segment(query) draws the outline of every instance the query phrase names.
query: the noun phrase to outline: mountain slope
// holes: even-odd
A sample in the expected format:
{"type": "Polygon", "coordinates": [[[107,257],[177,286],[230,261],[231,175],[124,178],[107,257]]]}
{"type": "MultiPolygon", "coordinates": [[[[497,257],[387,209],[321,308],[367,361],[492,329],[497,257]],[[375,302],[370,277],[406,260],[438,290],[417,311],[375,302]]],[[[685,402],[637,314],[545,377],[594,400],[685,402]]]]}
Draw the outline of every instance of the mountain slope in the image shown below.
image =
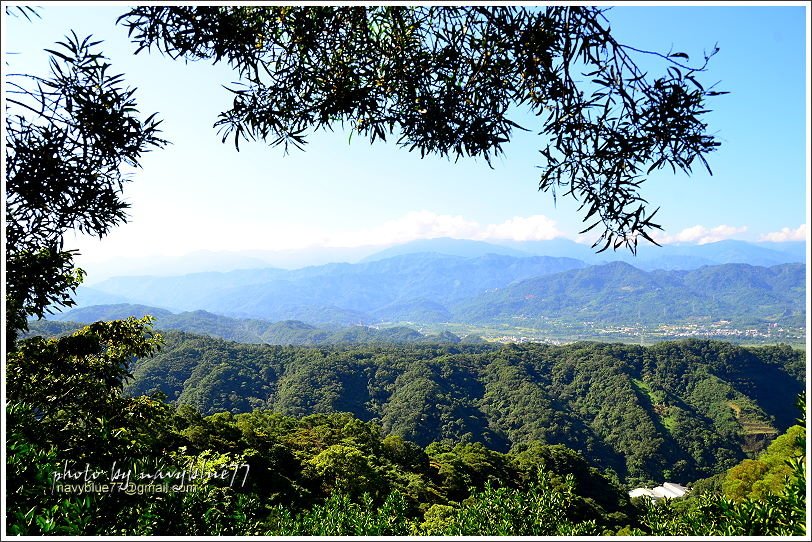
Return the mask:
{"type": "Polygon", "coordinates": [[[288,345],[364,344],[381,343],[460,343],[460,338],[448,332],[437,335],[425,335],[409,327],[399,326],[378,329],[365,326],[358,326],[321,328],[295,320],[272,322],[255,319],[237,319],[200,310],[174,314],[162,309],[139,305],[118,304],[86,307],[70,311],[50,320],[30,321],[27,336],[36,335],[50,336],[72,331],[85,324],[100,320],[123,319],[133,316],[139,318],[148,314],[156,317],[155,328],[160,331],[182,331],[246,343],[258,343],[288,345]]]}
{"type": "Polygon", "coordinates": [[[151,315],[157,318],[164,318],[173,316],[171,312],[161,308],[136,304],[119,303],[106,305],[102,304],[77,308],[66,312],[53,315],[49,317],[49,320],[83,323],[90,323],[102,320],[112,320],[123,319],[131,317],[141,318],[146,315],[151,315]]]}
{"type": "Polygon", "coordinates": [[[205,413],[221,411],[241,412],[260,407],[295,416],[317,413],[349,412],[363,420],[376,420],[387,431],[422,444],[447,438],[475,440],[500,451],[532,440],[564,445],[584,453],[591,462],[613,469],[625,481],[661,480],[663,475],[685,481],[720,472],[745,457],[745,453],[762,448],[774,435],[795,423],[794,398],[803,388],[804,352],[783,347],[742,348],[727,343],[695,340],[663,343],[647,348],[632,345],[580,343],[565,346],[533,345],[485,345],[324,347],[314,348],[244,345],[177,333],[167,335],[167,347],[154,358],[138,360],[128,392],[138,394],[160,390],[179,404],[190,404],[205,413]]]}
{"type": "Polygon", "coordinates": [[[805,266],[801,264],[785,264],[768,268],[739,264],[703,267],[693,271],[642,271],[621,261],[527,280],[459,303],[452,307],[453,316],[459,321],[482,322],[506,321],[516,318],[534,320],[553,318],[571,321],[595,321],[615,324],[658,323],[728,320],[744,324],[760,322],[780,322],[803,327],[805,319],[805,266]]]}
{"type": "Polygon", "coordinates": [[[692,270],[705,265],[720,265],[730,263],[739,263],[762,266],[770,266],[788,263],[803,263],[806,258],[805,242],[765,243],[753,243],[736,240],[725,240],[702,244],[669,244],[658,247],[649,244],[640,247],[636,256],[624,251],[597,254],[589,246],[561,238],[545,241],[505,241],[504,245],[533,255],[563,256],[576,258],[591,264],[602,264],[621,261],[645,270],[670,269],[692,270]]]}
{"type": "Polygon", "coordinates": [[[515,281],[582,267],[582,261],[566,258],[536,257],[520,258],[491,254],[473,258],[426,253],[399,256],[361,264],[332,264],[293,271],[276,270],[249,270],[226,273],[207,273],[173,277],[122,277],[98,283],[94,288],[112,295],[127,295],[143,304],[167,307],[176,311],[201,309],[225,315],[280,320],[296,319],[318,324],[345,324],[370,323],[377,320],[420,320],[429,309],[434,320],[445,318],[447,304],[482,292],[490,288],[503,287],[515,281]]]}
{"type": "MultiPolygon", "coordinates": [[[[472,258],[419,252],[361,264],[334,264],[291,271],[273,269],[167,277],[122,277],[99,284],[93,290],[116,300],[125,294],[138,300],[139,306],[176,307],[173,312],[201,310],[230,317],[274,321],[297,320],[324,326],[367,325],[384,322],[495,324],[530,323],[541,327],[547,318],[568,322],[594,322],[613,325],[690,324],[729,321],[738,327],[771,323],[803,328],[805,321],[805,265],[798,263],[764,267],[741,264],[705,266],[692,270],[642,270],[621,261],[591,267],[578,260],[537,256],[521,258],[493,254],[472,258]]],[[[74,318],[84,322],[102,318],[79,315],[74,318]]]]}

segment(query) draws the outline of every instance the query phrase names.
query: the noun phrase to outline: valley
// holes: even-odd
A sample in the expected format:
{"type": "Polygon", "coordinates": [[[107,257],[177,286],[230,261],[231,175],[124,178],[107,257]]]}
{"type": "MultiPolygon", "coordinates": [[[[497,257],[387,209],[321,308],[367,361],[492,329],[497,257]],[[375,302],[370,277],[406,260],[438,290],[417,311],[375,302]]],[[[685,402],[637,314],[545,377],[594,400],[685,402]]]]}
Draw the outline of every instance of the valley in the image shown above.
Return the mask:
{"type": "Polygon", "coordinates": [[[547,319],[542,327],[528,327],[519,323],[484,326],[456,323],[418,324],[411,322],[399,322],[399,326],[414,326],[417,331],[427,334],[452,333],[460,337],[481,337],[485,342],[565,344],[580,341],[597,341],[649,345],[663,341],[693,338],[720,340],[743,345],[763,345],[784,343],[800,349],[806,349],[806,328],[785,326],[770,323],[757,327],[735,326],[726,321],[712,322],[707,324],[613,325],[608,323],[599,325],[593,322],[571,322],[547,319]]]}

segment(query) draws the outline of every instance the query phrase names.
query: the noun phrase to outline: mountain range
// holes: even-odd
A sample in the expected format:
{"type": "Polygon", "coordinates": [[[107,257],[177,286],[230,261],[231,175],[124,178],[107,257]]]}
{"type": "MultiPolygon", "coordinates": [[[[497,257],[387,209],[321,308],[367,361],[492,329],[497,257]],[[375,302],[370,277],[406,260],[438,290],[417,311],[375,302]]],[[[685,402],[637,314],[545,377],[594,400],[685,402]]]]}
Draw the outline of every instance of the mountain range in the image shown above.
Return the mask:
{"type": "Polygon", "coordinates": [[[726,320],[742,325],[776,322],[803,327],[805,320],[805,266],[801,264],[785,264],[769,267],[734,264],[707,266],[692,271],[643,271],[621,261],[531,279],[480,295],[468,301],[454,306],[456,320],[471,322],[500,322],[518,318],[535,321],[551,318],[574,322],[585,321],[619,324],[666,324],[708,322],[726,320]]]}
{"type": "Polygon", "coordinates": [[[574,257],[588,264],[600,264],[615,261],[624,261],[644,270],[663,269],[691,269],[706,265],[715,265],[727,263],[746,263],[765,266],[806,261],[806,244],[802,242],[767,242],[755,243],[733,240],[727,240],[699,245],[687,244],[671,244],[658,247],[651,245],[641,246],[636,256],[623,251],[598,253],[588,246],[563,238],[541,241],[483,241],[447,238],[417,240],[388,247],[375,246],[318,248],[294,250],[195,251],[186,255],[120,258],[108,261],[83,264],[88,272],[88,285],[116,276],[133,275],[179,275],[211,271],[224,272],[242,269],[276,268],[290,270],[323,265],[330,263],[366,263],[401,255],[428,252],[467,257],[497,254],[519,257],[526,256],[574,257]]]}
{"type": "Polygon", "coordinates": [[[201,309],[230,316],[283,320],[299,320],[322,324],[359,324],[386,320],[435,322],[448,320],[450,304],[517,281],[587,266],[582,262],[568,258],[534,257],[515,257],[490,254],[474,258],[428,253],[418,253],[358,264],[333,264],[290,271],[278,269],[244,270],[221,273],[202,273],[169,277],[116,277],[80,291],[78,297],[79,306],[124,302],[162,307],[175,312],[201,309]]]}
{"type": "MultiPolygon", "coordinates": [[[[744,263],[725,263],[680,269],[654,268],[617,261],[595,265],[572,257],[523,255],[514,248],[504,248],[504,254],[492,253],[493,245],[484,242],[441,239],[403,245],[356,264],[336,263],[295,269],[266,268],[167,276],[129,276],[112,278],[78,290],[77,301],[80,308],[101,305],[145,305],[176,313],[202,310],[234,318],[280,321],[295,320],[323,326],[408,322],[421,323],[455,322],[485,324],[526,322],[539,324],[548,319],[577,322],[590,321],[618,325],[691,323],[727,320],[743,326],[771,322],[803,327],[805,320],[805,265],[780,260],[794,260],[790,252],[739,242],[725,242],[696,246],[681,255],[673,250],[663,256],[675,261],[752,260],[744,263]]],[[[76,318],[75,310],[54,317],[65,321],[76,318]]],[[[543,242],[523,245],[542,250],[543,242]]]]}

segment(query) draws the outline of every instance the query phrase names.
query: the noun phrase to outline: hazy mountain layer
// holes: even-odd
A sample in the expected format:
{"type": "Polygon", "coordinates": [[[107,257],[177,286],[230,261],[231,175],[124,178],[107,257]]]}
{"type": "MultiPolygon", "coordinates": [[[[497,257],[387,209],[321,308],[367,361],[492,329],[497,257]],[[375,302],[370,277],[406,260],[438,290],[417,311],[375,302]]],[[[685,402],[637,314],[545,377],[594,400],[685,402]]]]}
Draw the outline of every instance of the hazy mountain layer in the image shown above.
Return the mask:
{"type": "Polygon", "coordinates": [[[197,274],[169,277],[120,277],[97,284],[91,297],[80,292],[80,298],[127,298],[130,303],[161,307],[176,312],[198,310],[234,317],[275,321],[298,320],[318,325],[349,325],[400,322],[428,323],[447,322],[486,324],[527,322],[540,326],[546,318],[575,322],[590,321],[614,325],[700,323],[727,320],[738,326],[774,323],[799,327],[805,324],[805,264],[788,264],[766,267],[738,264],[706,266],[693,270],[663,270],[645,271],[621,262],[590,266],[572,258],[518,257],[491,254],[474,258],[424,253],[404,255],[362,264],[334,264],[291,271],[272,269],[197,274]]]}
{"type": "Polygon", "coordinates": [[[378,329],[365,326],[333,327],[318,327],[295,320],[272,322],[254,319],[237,319],[202,311],[185,312],[177,314],[162,309],[140,305],[121,304],[94,306],[78,309],[53,317],[47,321],[29,321],[29,335],[39,335],[50,336],[72,331],[85,324],[101,320],[124,319],[131,316],[139,318],[149,314],[156,317],[155,328],[161,331],[177,330],[246,343],[260,343],[282,345],[370,344],[377,343],[458,343],[461,339],[452,333],[445,332],[439,335],[425,335],[405,326],[400,326],[378,329]]]}
{"type": "MultiPolygon", "coordinates": [[[[671,244],[658,247],[649,244],[639,247],[637,257],[623,251],[596,254],[589,246],[564,238],[541,241],[488,240],[488,242],[453,238],[434,238],[417,240],[387,247],[366,246],[349,248],[314,248],[278,251],[256,250],[230,251],[201,251],[169,257],[130,258],[82,264],[89,271],[88,284],[94,284],[111,277],[137,275],[178,275],[205,272],[226,272],[234,270],[272,268],[297,269],[309,266],[320,266],[332,262],[356,263],[377,261],[399,255],[431,253],[469,257],[477,257],[489,254],[520,256],[542,256],[575,258],[590,264],[602,264],[614,261],[624,261],[644,270],[665,269],[693,269],[706,265],[718,265],[726,263],[747,263],[753,265],[768,266],[806,261],[806,244],[802,242],[765,242],[755,243],[733,240],[702,244],[671,244]]],[[[110,300],[104,302],[115,303],[124,300],[110,300]]]]}
{"type": "Polygon", "coordinates": [[[94,286],[93,292],[128,298],[130,303],[151,305],[177,311],[201,309],[220,314],[274,320],[293,319],[322,324],[357,324],[381,321],[442,321],[448,318],[448,304],[477,295],[489,289],[503,287],[515,281],[582,267],[584,263],[574,259],[543,257],[515,257],[493,254],[472,258],[425,253],[401,256],[363,264],[332,264],[289,271],[275,269],[234,271],[227,273],[205,273],[168,277],[122,277],[110,279],[94,286]]]}

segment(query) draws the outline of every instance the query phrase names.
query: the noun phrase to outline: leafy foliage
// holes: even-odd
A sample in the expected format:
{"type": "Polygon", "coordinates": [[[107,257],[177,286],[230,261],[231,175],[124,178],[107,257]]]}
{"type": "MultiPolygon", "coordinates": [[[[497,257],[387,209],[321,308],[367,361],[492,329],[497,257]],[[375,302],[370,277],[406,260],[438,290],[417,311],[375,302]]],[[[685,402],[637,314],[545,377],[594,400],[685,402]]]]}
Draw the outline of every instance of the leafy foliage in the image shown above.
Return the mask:
{"type": "Polygon", "coordinates": [[[123,88],[123,75],[110,73],[111,66],[97,49],[99,42],[71,34],[50,53],[50,77],[42,77],[29,74],[11,74],[7,80],[6,121],[6,206],[7,332],[11,348],[18,330],[26,329],[26,316],[41,317],[53,307],[73,305],[71,294],[82,280],[83,272],[73,266],[74,252],[63,248],[63,236],[69,229],[102,237],[112,227],[125,221],[127,205],[120,197],[125,177],[121,167],[138,167],[142,153],[166,143],[158,135],[158,122],[153,115],[142,121],[139,117],[133,89],[123,88]]]}
{"type": "Polygon", "coordinates": [[[805,428],[798,425],[792,427],[785,433],[776,438],[757,458],[752,460],[748,459],[728,471],[722,483],[722,489],[727,498],[739,501],[746,498],[759,499],[771,494],[778,495],[784,487],[785,481],[792,473],[793,466],[792,461],[803,454],[803,447],[805,428]]]}
{"type": "Polygon", "coordinates": [[[258,139],[276,145],[303,147],[309,132],[344,125],[373,142],[394,135],[399,145],[421,153],[452,157],[479,156],[488,161],[501,154],[514,129],[535,130],[544,138],[540,151],[545,162],[538,189],[567,194],[580,201],[586,220],[597,219],[585,232],[602,223],[604,232],[593,246],[636,249],[639,236],[652,241],[649,232],[658,228],[638,191],[647,174],[665,166],[689,172],[697,159],[710,171],[705,156],[719,145],[702,119],[707,110],[707,98],[723,93],[705,88],[696,80],[718,48],[706,54],[704,63],[693,68],[683,64],[689,56],[679,51],[659,55],[667,68],[664,75],[652,79],[638,65],[634,57],[647,52],[619,43],[612,35],[603,9],[587,6],[552,6],[535,10],[516,7],[369,6],[365,7],[232,7],[150,6],[134,8],[120,18],[140,50],[154,48],[175,59],[225,61],[238,73],[232,109],[222,113],[215,126],[239,148],[241,141],[258,139]],[[539,127],[524,128],[510,118],[518,106],[539,117],[539,127]]]}
{"type": "Polygon", "coordinates": [[[360,503],[352,500],[347,494],[335,493],[322,504],[316,505],[311,509],[300,513],[294,517],[289,510],[280,505],[272,511],[269,528],[264,534],[279,536],[293,536],[305,534],[309,536],[391,536],[408,534],[413,531],[413,522],[407,515],[407,507],[403,496],[394,492],[381,504],[375,503],[368,495],[364,495],[360,503]]]}
{"type": "Polygon", "coordinates": [[[798,398],[797,404],[803,414],[797,425],[776,440],[762,455],[773,469],[777,466],[773,456],[783,455],[782,481],[773,481],[770,491],[763,492],[763,483],[772,478],[768,474],[752,484],[752,492],[744,496],[741,491],[742,485],[748,485],[746,472],[752,472],[752,465],[759,463],[747,460],[728,471],[725,478],[726,492],[733,490],[733,499],[719,494],[704,494],[695,499],[689,499],[684,503],[673,504],[666,500],[645,506],[641,529],[629,530],[626,534],[666,534],[682,536],[803,536],[807,534],[806,481],[806,441],[805,432],[806,402],[802,393],[798,398]]]}
{"type": "Polygon", "coordinates": [[[439,534],[471,536],[511,536],[596,535],[601,533],[594,520],[575,524],[571,519],[574,497],[572,476],[568,475],[562,488],[554,487],[547,473],[542,470],[538,476],[538,481],[534,483],[525,491],[506,488],[493,488],[490,484],[486,484],[483,490],[472,495],[451,517],[439,534]]]}
{"type": "Polygon", "coordinates": [[[131,321],[99,322],[70,335],[55,339],[34,338],[21,341],[16,350],[8,355],[6,370],[8,424],[7,429],[8,476],[7,480],[8,512],[13,524],[11,531],[17,534],[78,534],[116,524],[113,520],[122,509],[130,506],[127,498],[117,501],[107,495],[96,499],[89,495],[63,494],[52,491],[57,475],[68,469],[79,469],[90,464],[109,469],[114,462],[125,458],[134,463],[145,462],[167,438],[168,428],[164,425],[169,406],[147,397],[130,398],[122,395],[122,384],[135,357],[151,354],[161,342],[149,332],[149,319],[131,321]]]}
{"type": "MultiPolygon", "coordinates": [[[[144,424],[153,437],[145,440],[143,470],[148,472],[151,460],[211,472],[235,463],[251,465],[244,485],[197,479],[190,490],[153,495],[91,494],[77,497],[50,491],[54,474],[59,471],[57,455],[70,458],[70,452],[41,449],[48,439],[26,405],[13,405],[9,412],[9,530],[16,534],[242,535],[530,535],[664,534],[701,535],[804,534],[805,495],[804,462],[793,458],[791,478],[776,495],[736,503],[715,495],[677,503],[664,502],[636,509],[630,506],[624,491],[566,447],[534,442],[503,455],[479,444],[438,442],[424,449],[394,436],[382,437],[379,427],[346,414],[313,415],[295,419],[265,410],[241,414],[218,413],[204,418],[190,408],[146,412],[144,424]],[[24,441],[27,426],[35,436],[24,441]]],[[[109,457],[132,452],[118,441],[99,433],[109,457]]]]}
{"type": "MultiPolygon", "coordinates": [[[[254,408],[242,413],[218,412],[205,417],[185,400],[177,408],[161,401],[161,394],[130,396],[121,393],[135,357],[140,370],[160,344],[145,319],[95,323],[69,335],[51,339],[35,337],[21,341],[8,360],[7,476],[9,532],[16,534],[106,535],[411,534],[595,534],[621,532],[647,533],[802,534],[805,490],[802,450],[803,433],[795,429],[758,459],[771,464],[780,456],[792,455],[791,478],[768,495],[736,502],[711,494],[676,508],[660,505],[635,511],[611,470],[601,471],[589,465],[581,454],[551,440],[569,432],[528,433],[504,453],[472,441],[473,429],[498,436],[499,419],[470,421],[476,403],[458,396],[469,389],[482,397],[504,377],[509,388],[517,378],[549,388],[578,412],[605,391],[621,404],[625,393],[685,409],[688,419],[701,406],[706,417],[732,394],[742,413],[761,411],[734,392],[736,386],[751,390],[763,385],[745,362],[743,374],[736,367],[755,352],[716,343],[692,341],[647,348],[583,344],[567,348],[536,347],[434,346],[323,350],[228,343],[189,335],[169,336],[168,359],[187,364],[192,377],[176,376],[166,382],[211,387],[223,405],[240,397],[227,387],[251,376],[253,389],[244,386],[239,393],[273,393],[275,379],[298,382],[297,392],[280,401],[280,407],[299,396],[300,415],[310,408],[325,412],[296,417],[254,408]],[[371,409],[397,386],[397,374],[420,366],[438,397],[414,405],[422,409],[434,401],[440,436],[467,432],[458,439],[437,440],[424,448],[396,435],[386,435],[380,424],[338,411],[365,397],[371,409]],[[90,471],[114,473],[118,465],[164,489],[156,492],[93,490],[66,493],[56,481],[72,469],[79,476],[90,471]],[[596,397],[577,398],[561,384],[582,382],[592,373],[596,397]],[[154,472],[199,473],[181,488],[171,488],[154,472]],[[373,390],[352,374],[373,375],[390,384],[373,390]],[[637,385],[624,380],[616,364],[635,366],[637,385]],[[245,466],[241,484],[217,473],[245,466]],[[715,384],[696,397],[689,391],[709,379],[715,384]],[[218,362],[214,369],[194,362],[208,359],[218,362]],[[491,375],[485,383],[476,383],[479,375],[491,375]],[[723,375],[735,386],[724,387],[723,375]],[[784,445],[794,436],[795,447],[784,445]],[[687,367],[700,365],[698,374],[687,367]]],[[[604,401],[610,425],[585,424],[597,436],[619,423],[646,424],[628,405],[614,410],[604,401]]],[[[656,465],[657,456],[629,459],[627,478],[634,482],[636,461],[656,465]]],[[[621,435],[609,434],[606,442],[631,455],[621,435]]],[[[660,435],[649,442],[637,435],[624,435],[652,449],[660,435]]],[[[714,436],[713,430],[692,426],[691,433],[714,436]]],[[[725,463],[724,457],[706,459],[700,454],[696,460],[716,461],[711,470],[725,463]]],[[[546,417],[530,403],[526,416],[546,417]]],[[[768,363],[780,366],[783,357],[773,352],[768,363]]],[[[705,448],[726,450],[713,439],[705,448]]],[[[680,476],[692,472],[686,458],[680,476]]],[[[675,442],[686,439],[673,426],[675,442]]],[[[504,416],[524,416],[522,409],[504,416]]]]}

